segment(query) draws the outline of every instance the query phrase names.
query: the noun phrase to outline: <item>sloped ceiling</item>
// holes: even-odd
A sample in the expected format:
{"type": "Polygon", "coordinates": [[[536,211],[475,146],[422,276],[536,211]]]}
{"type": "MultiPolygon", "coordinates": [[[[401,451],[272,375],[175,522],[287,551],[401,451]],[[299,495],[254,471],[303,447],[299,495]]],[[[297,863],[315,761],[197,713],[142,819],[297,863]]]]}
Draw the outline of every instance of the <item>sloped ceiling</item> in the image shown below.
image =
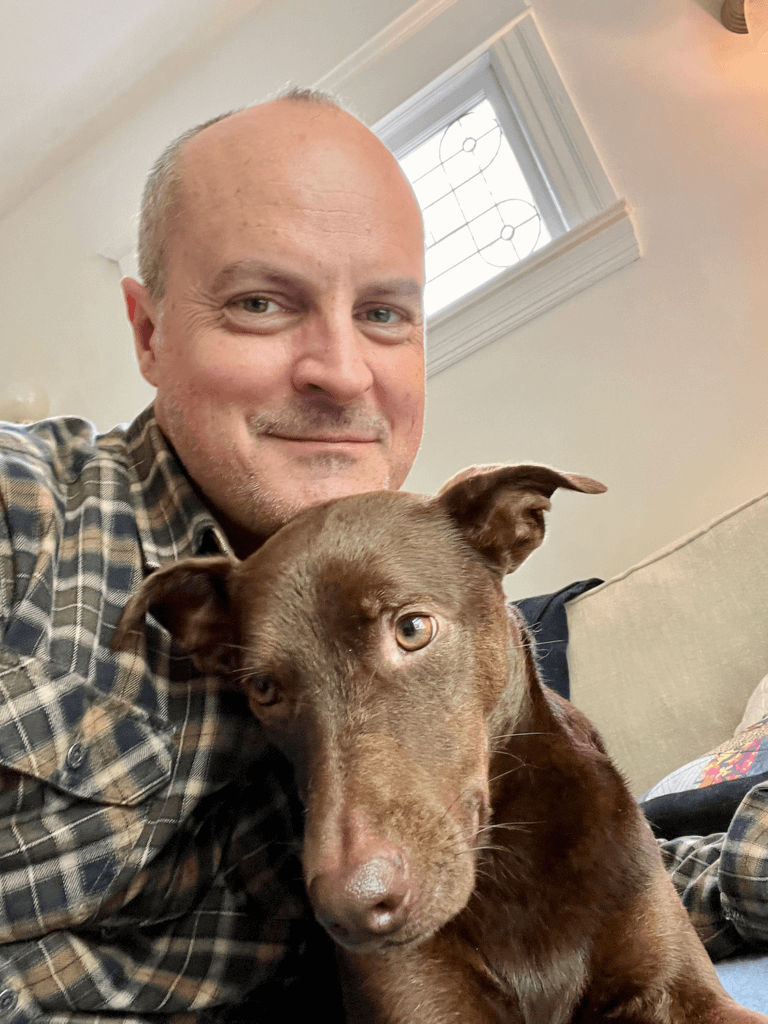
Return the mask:
{"type": "MultiPolygon", "coordinates": [[[[0,38],[0,218],[29,195],[66,162],[184,72],[226,35],[231,34],[258,7],[279,7],[281,0],[130,0],[129,4],[103,0],[27,0],[23,3],[4,3],[0,38]]],[[[722,0],[694,0],[703,10],[718,20],[722,0]]],[[[637,0],[613,0],[631,10],[637,0]]],[[[354,0],[357,4],[377,7],[376,0],[354,0]]],[[[598,17],[603,0],[591,8],[598,17]]]]}
{"type": "Polygon", "coordinates": [[[261,0],[131,0],[130,4],[104,0],[26,0],[20,4],[3,4],[3,26],[0,35],[0,218],[32,192],[67,159],[99,135],[113,122],[185,69],[196,57],[260,5],[261,0]]]}
{"type": "MultiPolygon", "coordinates": [[[[111,0],[27,0],[20,4],[3,4],[3,27],[0,36],[0,218],[39,187],[53,173],[122,118],[178,77],[226,34],[231,34],[258,6],[279,6],[281,0],[133,0],[129,3],[116,3],[111,0]]],[[[718,19],[722,0],[694,0],[699,6],[718,19]]],[[[615,0],[631,8],[637,0],[615,0]]],[[[354,0],[362,5],[372,0],[354,0]]]]}

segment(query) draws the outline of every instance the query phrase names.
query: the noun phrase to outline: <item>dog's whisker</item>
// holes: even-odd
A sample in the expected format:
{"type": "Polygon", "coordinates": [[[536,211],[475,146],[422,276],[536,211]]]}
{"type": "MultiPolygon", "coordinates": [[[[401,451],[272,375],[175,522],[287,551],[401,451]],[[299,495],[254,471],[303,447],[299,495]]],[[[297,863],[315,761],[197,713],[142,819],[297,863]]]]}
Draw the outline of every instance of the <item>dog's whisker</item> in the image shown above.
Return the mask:
{"type": "Polygon", "coordinates": [[[492,748],[490,752],[496,757],[506,757],[514,759],[520,766],[532,766],[532,762],[510,751],[505,747],[501,747],[499,748],[492,748]]]}
{"type": "Polygon", "coordinates": [[[518,772],[528,766],[522,761],[521,763],[512,768],[507,771],[498,774],[488,780],[489,787],[504,778],[510,775],[518,772]]]}
{"type": "Polygon", "coordinates": [[[498,735],[493,737],[494,741],[497,741],[502,739],[517,738],[522,738],[534,736],[551,736],[555,734],[547,731],[528,731],[526,732],[514,732],[498,735]]]}
{"type": "Polygon", "coordinates": [[[506,830],[513,831],[526,830],[528,825],[533,824],[540,824],[540,822],[496,822],[480,827],[478,834],[488,831],[495,830],[506,830]]]}

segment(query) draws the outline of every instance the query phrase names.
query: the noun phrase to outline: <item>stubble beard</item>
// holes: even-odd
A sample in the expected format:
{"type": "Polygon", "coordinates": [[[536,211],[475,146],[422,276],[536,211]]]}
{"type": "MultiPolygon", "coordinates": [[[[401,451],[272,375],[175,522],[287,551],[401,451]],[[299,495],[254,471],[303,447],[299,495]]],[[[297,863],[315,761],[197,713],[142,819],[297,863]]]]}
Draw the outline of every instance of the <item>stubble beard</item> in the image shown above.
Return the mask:
{"type": "Polygon", "coordinates": [[[392,481],[392,468],[386,455],[390,450],[391,430],[384,418],[361,409],[334,406],[326,402],[308,403],[304,400],[281,410],[256,414],[247,420],[248,433],[252,443],[250,463],[245,464],[236,438],[222,439],[220,458],[211,452],[201,461],[197,458],[194,473],[184,457],[185,450],[202,452],[202,447],[194,433],[189,431],[184,407],[179,402],[166,402],[164,408],[164,428],[171,443],[182,450],[177,451],[200,495],[220,522],[238,554],[242,557],[301,511],[336,497],[376,489],[389,489],[392,481]],[[378,479],[355,474],[359,460],[346,452],[318,451],[292,458],[297,470],[296,487],[276,486],[275,468],[259,466],[259,456],[270,443],[268,435],[299,436],[325,431],[373,437],[382,448],[381,473],[378,479]]]}
{"type": "MultiPolygon", "coordinates": [[[[277,490],[265,483],[262,473],[253,465],[234,484],[237,490],[238,504],[253,532],[263,535],[271,534],[303,510],[336,497],[374,489],[390,489],[392,473],[387,459],[382,459],[382,473],[378,479],[360,480],[355,473],[359,460],[346,452],[323,451],[293,457],[301,479],[294,494],[288,486],[277,490]]],[[[391,431],[383,417],[358,409],[319,404],[308,406],[304,404],[271,413],[261,413],[248,419],[248,432],[253,441],[256,454],[269,442],[264,440],[265,436],[302,436],[329,431],[372,437],[385,453],[389,451],[391,431]]]]}

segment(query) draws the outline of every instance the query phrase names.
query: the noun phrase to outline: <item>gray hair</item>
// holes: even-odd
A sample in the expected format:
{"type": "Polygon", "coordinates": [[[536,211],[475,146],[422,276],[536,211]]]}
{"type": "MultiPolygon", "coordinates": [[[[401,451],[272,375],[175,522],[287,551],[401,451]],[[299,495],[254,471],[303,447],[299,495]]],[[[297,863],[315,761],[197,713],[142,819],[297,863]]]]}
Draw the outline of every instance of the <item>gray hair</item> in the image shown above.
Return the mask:
{"type": "MultiPolygon", "coordinates": [[[[150,295],[155,301],[160,302],[165,295],[166,281],[165,247],[168,235],[168,228],[178,200],[181,183],[180,154],[186,142],[207,128],[247,108],[238,108],[207,120],[185,131],[171,142],[161,154],[152,167],[145,184],[141,201],[138,246],[138,264],[140,276],[150,295]]],[[[316,90],[291,87],[276,95],[274,99],[311,103],[343,109],[336,99],[328,93],[316,90]]]]}

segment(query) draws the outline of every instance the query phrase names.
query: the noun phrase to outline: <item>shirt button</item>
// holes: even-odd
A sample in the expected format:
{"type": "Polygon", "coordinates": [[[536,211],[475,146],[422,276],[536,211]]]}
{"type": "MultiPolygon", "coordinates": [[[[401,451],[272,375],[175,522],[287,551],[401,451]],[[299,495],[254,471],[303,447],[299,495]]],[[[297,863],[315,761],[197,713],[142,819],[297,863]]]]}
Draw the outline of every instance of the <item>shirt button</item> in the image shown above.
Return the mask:
{"type": "Polygon", "coordinates": [[[70,747],[66,757],[66,762],[70,769],[75,770],[82,766],[86,758],[86,752],[82,744],[76,743],[70,747]]]}
{"type": "Polygon", "coordinates": [[[17,995],[12,989],[6,989],[0,992],[0,1013],[9,1013],[17,1006],[17,995]]]}

